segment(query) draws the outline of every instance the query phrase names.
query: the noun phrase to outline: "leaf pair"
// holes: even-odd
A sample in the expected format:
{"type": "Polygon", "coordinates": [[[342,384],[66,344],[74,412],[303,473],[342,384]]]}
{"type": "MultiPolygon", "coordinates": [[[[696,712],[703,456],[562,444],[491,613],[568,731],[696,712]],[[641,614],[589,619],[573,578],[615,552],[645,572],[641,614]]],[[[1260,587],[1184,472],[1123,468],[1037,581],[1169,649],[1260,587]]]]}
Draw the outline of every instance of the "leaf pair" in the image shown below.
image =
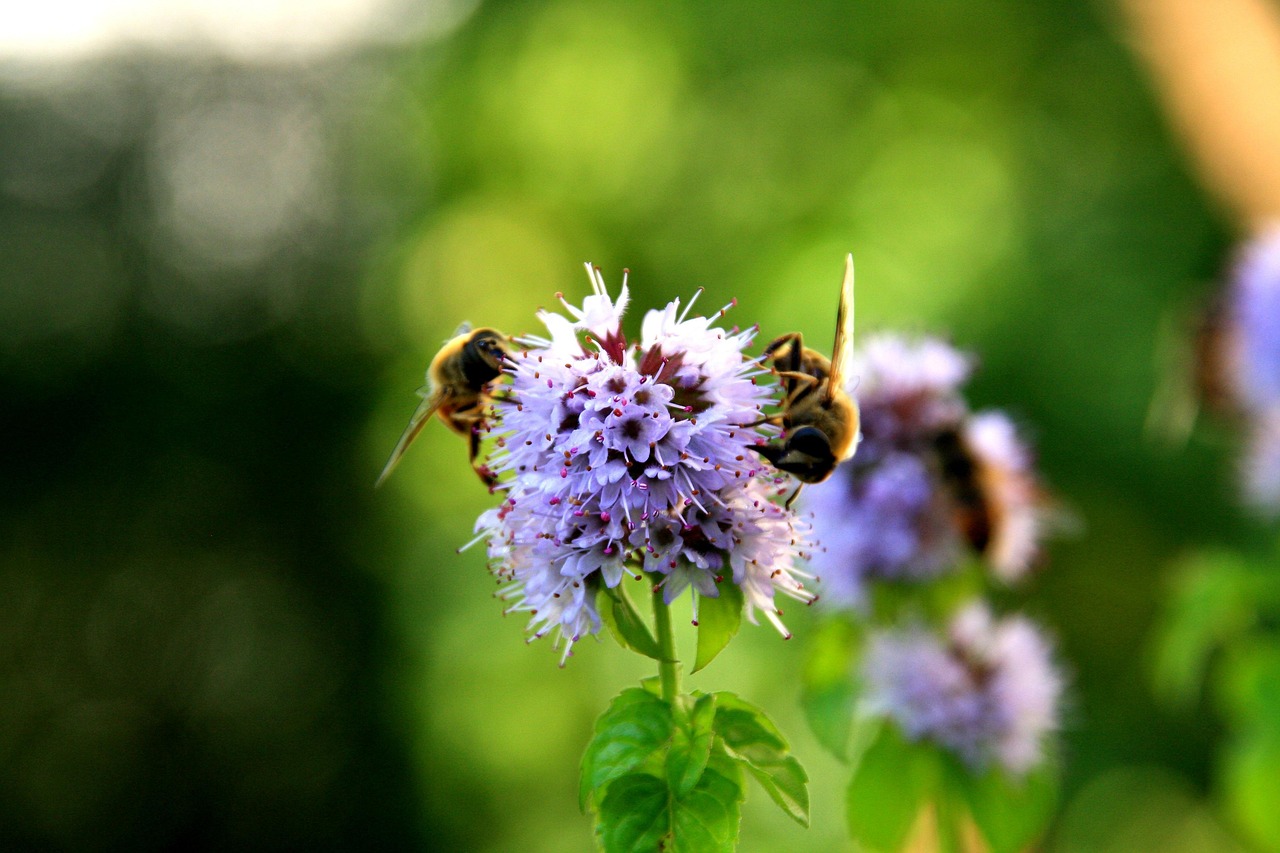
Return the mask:
{"type": "Polygon", "coordinates": [[[596,723],[595,734],[583,757],[579,805],[597,804],[597,838],[604,851],[732,851],[736,845],[746,771],[756,778],[770,795],[794,820],[808,826],[807,776],[781,734],[763,712],[728,692],[678,697],[673,707],[646,689],[632,688],[622,691],[596,723]]]}
{"type": "Polygon", "coordinates": [[[1050,761],[1026,776],[1014,778],[996,767],[977,772],[930,744],[907,742],[893,724],[884,720],[865,739],[866,745],[856,757],[846,797],[846,814],[851,836],[869,850],[900,850],[923,814],[931,811],[938,839],[951,838],[955,848],[970,826],[976,830],[991,853],[1014,853],[1024,849],[1044,831],[1053,812],[1057,794],[1057,770],[1050,761]]]}
{"type": "MultiPolygon", "coordinates": [[[[739,630],[744,601],[741,589],[731,582],[723,582],[718,585],[719,596],[715,597],[699,596],[697,650],[692,672],[697,672],[709,664],[726,646],[739,630]]],[[[616,587],[603,589],[605,594],[598,598],[598,608],[603,622],[620,645],[655,660],[662,660],[660,648],[651,631],[626,592],[622,584],[616,587]]]]}

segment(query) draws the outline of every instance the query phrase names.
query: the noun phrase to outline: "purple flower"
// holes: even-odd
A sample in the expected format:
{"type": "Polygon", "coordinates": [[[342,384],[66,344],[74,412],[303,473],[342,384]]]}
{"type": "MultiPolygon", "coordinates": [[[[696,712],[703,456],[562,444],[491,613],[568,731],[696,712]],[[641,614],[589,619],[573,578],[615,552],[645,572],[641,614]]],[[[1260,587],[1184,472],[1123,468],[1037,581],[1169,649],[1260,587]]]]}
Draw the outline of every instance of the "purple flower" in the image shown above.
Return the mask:
{"type": "Polygon", "coordinates": [[[862,417],[862,439],[857,455],[823,483],[809,487],[800,496],[823,548],[813,556],[813,567],[823,579],[831,601],[844,606],[861,606],[868,580],[925,581],[955,569],[970,551],[983,557],[1002,580],[1015,580],[1031,565],[1045,526],[1046,505],[1030,463],[1030,456],[1007,417],[995,412],[972,415],[959,389],[970,373],[971,360],[942,341],[928,338],[913,341],[892,335],[869,337],[857,355],[854,368],[862,417]]]}
{"type": "Polygon", "coordinates": [[[1030,622],[1017,616],[995,621],[984,604],[969,604],[954,617],[944,638],[920,628],[886,631],[873,635],[862,665],[865,682],[864,712],[890,717],[910,740],[930,740],[954,752],[976,772],[995,764],[1014,774],[1023,774],[1042,761],[1046,737],[1057,727],[1062,681],[1052,662],[1048,643],[1030,622]]]}
{"type": "Polygon", "coordinates": [[[668,603],[690,586],[697,596],[718,597],[718,583],[732,582],[744,589],[748,619],[759,610],[785,634],[774,597],[779,592],[807,603],[815,598],[797,578],[809,577],[791,565],[806,547],[807,525],[769,500],[777,477],[750,449],[767,438],[768,430],[754,426],[773,389],[754,380],[764,371],[742,354],[755,332],[727,332],[675,302],[644,317],[640,344],[629,345],[620,326],[628,291],[611,301],[598,271],[588,266],[594,292],[579,309],[565,303],[571,318],[540,311],[551,337],[524,339],[527,347],[511,356],[511,388],[495,403],[499,447],[488,464],[500,478],[503,503],[480,517],[476,529],[487,540],[492,569],[505,583],[499,595],[513,602],[509,609],[530,612],[533,637],[554,631],[567,657],[575,640],[601,627],[594,599],[601,584],[614,588],[628,570],[653,573],[668,603]]]}
{"type": "Polygon", "coordinates": [[[1205,389],[1212,402],[1221,402],[1244,419],[1245,447],[1240,464],[1245,500],[1264,514],[1280,514],[1280,225],[1273,226],[1245,246],[1236,264],[1218,310],[1208,320],[1202,355],[1207,361],[1201,375],[1212,384],[1205,389]]]}
{"type": "Polygon", "coordinates": [[[1232,384],[1243,406],[1250,410],[1262,412],[1280,407],[1280,225],[1266,232],[1245,247],[1236,266],[1229,289],[1225,318],[1232,331],[1232,384]]]}
{"type": "Polygon", "coordinates": [[[808,487],[801,495],[822,548],[813,556],[812,567],[822,579],[828,600],[841,605],[857,605],[863,600],[865,582],[871,579],[924,580],[940,575],[955,565],[962,551],[962,543],[939,496],[938,477],[918,454],[884,449],[880,442],[864,438],[855,459],[825,483],[808,487]]]}

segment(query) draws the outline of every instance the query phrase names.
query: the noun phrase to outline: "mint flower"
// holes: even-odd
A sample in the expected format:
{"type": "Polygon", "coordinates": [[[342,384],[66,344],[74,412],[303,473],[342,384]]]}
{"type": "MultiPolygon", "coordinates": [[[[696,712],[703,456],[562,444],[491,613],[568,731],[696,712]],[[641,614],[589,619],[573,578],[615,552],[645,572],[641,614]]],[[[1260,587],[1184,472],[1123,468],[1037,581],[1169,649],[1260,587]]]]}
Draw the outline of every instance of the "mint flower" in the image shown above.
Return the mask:
{"type": "Polygon", "coordinates": [[[1280,514],[1280,225],[1273,226],[1244,247],[1236,264],[1218,310],[1210,318],[1203,355],[1210,359],[1205,372],[1215,387],[1211,389],[1244,419],[1245,448],[1240,464],[1245,501],[1268,515],[1280,514]]]}
{"type": "Polygon", "coordinates": [[[1232,336],[1231,373],[1230,381],[1243,407],[1256,412],[1273,411],[1280,406],[1280,225],[1276,225],[1247,245],[1241,254],[1232,276],[1225,313],[1232,336]]]}
{"type": "Polygon", "coordinates": [[[1033,470],[1030,455],[1009,418],[997,412],[971,413],[959,389],[971,372],[971,359],[937,338],[910,339],[884,333],[867,339],[854,358],[862,420],[862,441],[857,455],[825,482],[810,486],[800,495],[822,549],[813,556],[812,566],[822,578],[830,600],[841,606],[861,606],[868,580],[926,581],[956,569],[969,552],[983,557],[998,577],[1011,582],[1026,572],[1036,555],[1047,516],[1044,498],[1033,470]]]}
{"type": "Polygon", "coordinates": [[[1028,620],[1017,616],[995,621],[986,606],[972,603],[952,619],[944,638],[919,628],[884,631],[872,636],[863,665],[866,688],[864,711],[892,718],[909,740],[930,740],[954,752],[975,771],[997,765],[1014,774],[1023,774],[1043,761],[1046,738],[1057,726],[1062,680],[1051,660],[1048,642],[1028,620]]]}
{"type": "Polygon", "coordinates": [[[687,588],[693,589],[695,613],[699,596],[718,597],[720,583],[731,582],[743,588],[749,620],[759,610],[787,637],[775,599],[777,592],[807,603],[813,600],[793,562],[805,554],[808,526],[769,499],[777,490],[777,475],[750,450],[767,439],[769,429],[754,426],[774,389],[754,380],[765,371],[742,354],[756,331],[725,331],[676,302],[644,316],[640,344],[629,345],[620,323],[629,298],[625,279],[618,299],[610,299],[598,270],[587,265],[594,292],[578,307],[562,301],[569,316],[539,311],[550,337],[526,337],[510,359],[511,386],[495,403],[497,449],[488,463],[501,482],[502,505],[481,515],[476,530],[487,542],[492,571],[504,582],[499,595],[510,602],[509,611],[529,611],[532,638],[552,632],[565,660],[578,638],[601,629],[595,598],[601,587],[616,587],[628,571],[653,574],[667,604],[687,588]]]}

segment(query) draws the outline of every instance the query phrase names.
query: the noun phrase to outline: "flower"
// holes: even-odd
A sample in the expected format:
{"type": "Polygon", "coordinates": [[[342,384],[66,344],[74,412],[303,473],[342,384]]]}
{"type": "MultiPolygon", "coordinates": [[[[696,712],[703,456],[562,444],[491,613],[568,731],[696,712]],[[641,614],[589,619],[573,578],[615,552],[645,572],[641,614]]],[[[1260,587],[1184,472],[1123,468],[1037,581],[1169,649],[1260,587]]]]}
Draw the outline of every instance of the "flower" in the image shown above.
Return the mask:
{"type": "Polygon", "coordinates": [[[1056,728],[1063,681],[1052,663],[1048,643],[1032,623],[1020,616],[995,620],[985,605],[976,602],[961,609],[951,620],[944,638],[918,627],[883,631],[872,636],[862,667],[866,685],[864,712],[893,719],[909,740],[930,740],[954,752],[976,772],[997,764],[1013,774],[1024,774],[1043,760],[1046,736],[1056,728]]]}
{"type": "Polygon", "coordinates": [[[958,389],[972,373],[972,359],[941,340],[927,336],[914,341],[899,335],[881,333],[867,338],[855,355],[851,376],[857,379],[864,431],[870,429],[884,440],[901,445],[909,445],[952,427],[962,419],[967,409],[958,389]]]}
{"type": "Polygon", "coordinates": [[[857,455],[825,482],[808,487],[800,496],[823,548],[813,557],[813,566],[824,582],[830,600],[841,606],[861,606],[868,580],[925,581],[956,569],[968,552],[983,556],[1000,579],[1014,581],[1031,566],[1045,527],[1046,503],[1031,466],[1031,457],[1009,418],[998,412],[971,413],[959,389],[971,372],[972,360],[941,340],[883,334],[868,339],[856,355],[852,374],[858,382],[863,436],[857,455]]]}
{"type": "Polygon", "coordinates": [[[1242,418],[1244,425],[1244,450],[1239,466],[1245,501],[1265,515],[1280,515],[1280,223],[1265,230],[1241,251],[1217,309],[1209,315],[1201,344],[1201,377],[1205,396],[1242,418]]]}
{"type": "Polygon", "coordinates": [[[1240,466],[1245,495],[1250,505],[1263,514],[1273,516],[1280,512],[1280,407],[1259,415],[1250,427],[1245,450],[1240,466]]]}
{"type": "Polygon", "coordinates": [[[764,371],[742,354],[756,331],[725,331],[676,301],[644,317],[639,345],[629,345],[620,324],[628,300],[625,280],[618,300],[609,298],[599,271],[587,265],[594,291],[579,308],[564,302],[570,317],[540,311],[551,337],[527,337],[510,359],[511,387],[495,401],[497,448],[488,464],[499,478],[502,504],[479,517],[476,531],[487,541],[492,570],[503,582],[499,595],[512,602],[508,610],[529,612],[532,638],[553,632],[565,659],[580,636],[598,632],[601,622],[594,600],[601,587],[616,587],[626,574],[642,570],[654,576],[668,604],[688,587],[698,596],[718,597],[720,583],[731,582],[743,588],[749,620],[760,610],[786,636],[775,599],[777,592],[807,603],[815,599],[792,562],[807,551],[808,525],[770,500],[777,490],[777,475],[750,450],[767,439],[770,428],[757,426],[773,387],[754,381],[764,371]]]}
{"type": "Polygon", "coordinates": [[[1264,412],[1280,407],[1280,224],[1264,232],[1244,248],[1231,278],[1225,310],[1227,323],[1231,331],[1231,384],[1242,406],[1252,411],[1264,412]]]}

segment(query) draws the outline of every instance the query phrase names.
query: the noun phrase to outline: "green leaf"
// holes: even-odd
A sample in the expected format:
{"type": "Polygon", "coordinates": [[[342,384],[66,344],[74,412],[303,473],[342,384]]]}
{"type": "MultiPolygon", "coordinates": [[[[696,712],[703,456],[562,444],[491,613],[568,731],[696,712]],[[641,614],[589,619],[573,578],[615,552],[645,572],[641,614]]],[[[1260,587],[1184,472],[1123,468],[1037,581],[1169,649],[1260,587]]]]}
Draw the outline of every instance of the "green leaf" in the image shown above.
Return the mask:
{"type": "Polygon", "coordinates": [[[1169,700],[1184,704],[1194,700],[1200,689],[1209,658],[1214,649],[1242,633],[1254,619],[1254,606],[1249,567],[1237,555],[1224,552],[1199,554],[1184,563],[1176,574],[1173,592],[1157,631],[1154,679],[1156,688],[1169,700]]]}
{"type": "Polygon", "coordinates": [[[809,725],[819,743],[840,760],[846,760],[855,704],[859,691],[853,664],[861,639],[861,632],[849,621],[837,618],[826,621],[812,636],[802,680],[801,703],[809,725]]]}
{"type": "Polygon", "coordinates": [[[1216,699],[1224,715],[1239,727],[1264,726],[1280,733],[1280,645],[1273,637],[1259,633],[1236,641],[1226,650],[1214,679],[1216,699]]]}
{"type": "Polygon", "coordinates": [[[596,722],[594,735],[582,759],[579,791],[580,807],[585,810],[593,792],[598,791],[611,781],[638,769],[665,748],[672,735],[672,716],[667,704],[642,688],[628,688],[618,695],[596,722]]]}
{"type": "MultiPolygon", "coordinates": [[[[691,709],[677,714],[671,742],[666,761],[667,780],[676,797],[683,797],[691,791],[699,780],[708,762],[715,736],[713,724],[717,699],[713,693],[697,697],[691,709]]],[[[681,697],[682,701],[693,697],[681,697]]]]}
{"type": "Polygon", "coordinates": [[[790,755],[788,742],[764,712],[731,693],[716,693],[715,729],[723,741],[726,753],[743,764],[776,803],[791,817],[803,826],[809,826],[809,798],[806,773],[797,759],[790,755]]]}
{"type": "Polygon", "coordinates": [[[846,815],[851,837],[866,849],[892,851],[901,849],[922,805],[934,792],[937,774],[932,755],[928,748],[907,743],[894,725],[884,723],[857,760],[846,796],[846,815]]]}
{"type": "Polygon", "coordinates": [[[726,646],[739,630],[744,601],[740,587],[732,583],[718,584],[719,596],[715,598],[699,596],[697,646],[695,662],[691,672],[696,672],[707,666],[726,646]]]}
{"type": "Polygon", "coordinates": [[[1029,847],[1046,829],[1054,813],[1058,792],[1059,774],[1056,762],[1046,761],[1025,776],[1015,777],[996,767],[977,776],[957,761],[952,761],[948,775],[949,782],[967,804],[974,822],[993,853],[1016,853],[1029,847]]]}
{"type": "Polygon", "coordinates": [[[1222,776],[1227,811],[1247,840],[1263,851],[1280,851],[1280,810],[1276,806],[1280,801],[1280,738],[1275,731],[1257,730],[1243,735],[1226,750],[1222,776]]]}
{"type": "Polygon", "coordinates": [[[740,820],[741,804],[745,796],[744,783],[741,772],[733,763],[722,760],[710,762],[695,788],[688,795],[678,800],[674,813],[674,845],[669,849],[683,853],[701,853],[705,851],[721,851],[731,853],[736,849],[740,820]]]}
{"type": "Polygon", "coordinates": [[[682,797],[676,797],[661,778],[647,774],[628,774],[612,782],[602,798],[596,832],[600,846],[607,853],[730,853],[736,848],[743,790],[740,770],[721,760],[710,763],[694,788],[682,797]]]}
{"type": "Polygon", "coordinates": [[[604,587],[605,596],[597,596],[598,609],[602,621],[619,644],[654,660],[661,660],[661,651],[648,626],[635,608],[622,583],[615,587],[604,587]]]}
{"type": "Polygon", "coordinates": [[[670,838],[670,792],[664,781],[649,774],[628,774],[613,780],[601,799],[596,827],[596,835],[602,849],[608,853],[626,853],[630,851],[650,853],[664,849],[664,843],[670,838]]]}

